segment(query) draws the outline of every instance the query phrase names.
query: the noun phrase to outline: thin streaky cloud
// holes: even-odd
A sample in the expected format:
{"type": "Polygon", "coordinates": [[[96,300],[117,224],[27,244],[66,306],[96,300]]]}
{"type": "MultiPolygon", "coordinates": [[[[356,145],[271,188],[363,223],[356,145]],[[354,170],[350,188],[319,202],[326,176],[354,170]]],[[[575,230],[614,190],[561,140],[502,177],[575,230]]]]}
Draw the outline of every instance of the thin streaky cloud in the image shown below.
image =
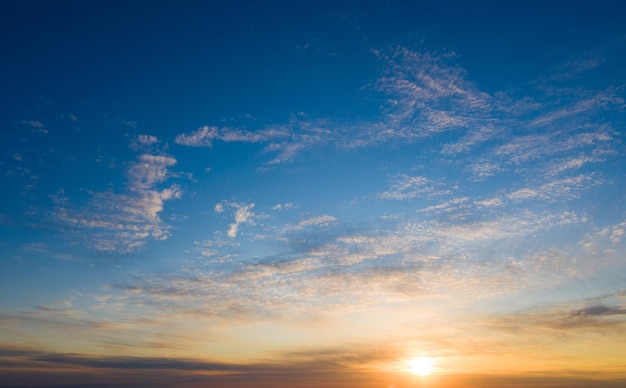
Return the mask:
{"type": "Polygon", "coordinates": [[[31,120],[23,120],[21,123],[28,126],[35,128],[43,128],[44,126],[42,122],[41,121],[31,120]]]}
{"type": "Polygon", "coordinates": [[[245,2],[212,4],[167,2],[149,10],[130,3],[121,10],[106,4],[7,6],[0,13],[0,25],[11,28],[0,70],[6,85],[0,117],[4,135],[0,144],[0,258],[0,308],[0,386],[108,386],[315,387],[404,388],[414,385],[467,386],[578,387],[623,385],[626,300],[625,114],[626,89],[624,24],[619,18],[626,6],[612,0],[610,7],[575,2],[568,6],[503,4],[490,6],[432,3],[427,7],[401,2],[309,5],[295,2],[277,10],[245,2]],[[436,368],[432,376],[416,377],[409,370],[410,359],[432,359],[436,368]],[[480,28],[467,28],[480,13],[480,28]]]}
{"type": "Polygon", "coordinates": [[[387,200],[404,200],[423,197],[433,197],[451,193],[450,191],[442,188],[442,184],[438,184],[423,176],[415,176],[401,175],[395,179],[395,181],[388,190],[380,194],[379,198],[387,200]]]}
{"type": "Polygon", "coordinates": [[[286,233],[297,231],[313,226],[324,226],[336,222],[338,218],[328,215],[322,215],[303,220],[293,225],[288,225],[284,227],[283,231],[286,233]]]}
{"type": "Polygon", "coordinates": [[[534,126],[544,126],[553,123],[554,121],[566,119],[575,116],[588,112],[596,112],[612,106],[619,106],[624,104],[624,98],[616,97],[612,91],[607,91],[596,96],[576,102],[573,106],[556,110],[545,115],[537,118],[531,121],[530,124],[534,126]]]}
{"type": "Polygon", "coordinates": [[[55,208],[52,215],[57,221],[66,226],[74,233],[81,234],[88,229],[94,233],[84,243],[96,250],[106,252],[130,252],[142,249],[145,245],[147,239],[164,240],[171,236],[170,227],[159,216],[167,201],[181,198],[182,190],[178,185],[174,184],[164,188],[157,187],[167,179],[170,168],[176,164],[176,159],[170,156],[143,154],[126,170],[127,193],[117,193],[109,191],[93,193],[87,203],[82,205],[72,203],[66,195],[52,195],[55,208]]]}

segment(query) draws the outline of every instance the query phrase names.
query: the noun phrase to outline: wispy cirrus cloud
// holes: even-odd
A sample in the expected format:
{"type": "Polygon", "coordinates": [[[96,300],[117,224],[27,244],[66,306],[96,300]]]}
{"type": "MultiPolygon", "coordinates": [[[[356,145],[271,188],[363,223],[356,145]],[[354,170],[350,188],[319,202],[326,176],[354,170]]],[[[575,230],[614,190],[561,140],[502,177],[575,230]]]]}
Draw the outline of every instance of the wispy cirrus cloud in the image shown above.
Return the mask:
{"type": "Polygon", "coordinates": [[[25,125],[35,128],[43,128],[44,126],[42,122],[41,121],[31,120],[24,120],[21,122],[24,126],[25,125]]]}
{"type": "MultiPolygon", "coordinates": [[[[374,51],[374,55],[386,66],[385,74],[376,82],[375,89],[388,97],[387,106],[378,119],[348,125],[328,119],[293,118],[284,124],[276,124],[257,131],[211,126],[204,126],[192,132],[177,135],[175,143],[187,146],[211,147],[216,141],[266,144],[264,152],[278,155],[267,164],[279,164],[290,160],[298,153],[311,147],[331,144],[336,147],[360,148],[382,143],[412,141],[456,128],[466,128],[488,124],[484,111],[489,109],[490,96],[481,92],[464,78],[464,71],[458,66],[453,64],[454,53],[442,54],[413,51],[403,47],[397,47],[384,51],[374,51]]],[[[473,142],[479,142],[477,137],[473,142]]]]}
{"type": "MultiPolygon", "coordinates": [[[[386,67],[374,88],[385,95],[386,104],[377,117],[349,125],[327,120],[315,120],[299,117],[255,131],[207,126],[176,136],[176,144],[187,146],[215,147],[220,141],[262,144],[261,155],[272,154],[265,165],[281,164],[314,147],[329,146],[351,151],[382,144],[411,145],[428,138],[434,139],[427,165],[444,165],[459,175],[444,183],[419,163],[425,158],[418,154],[411,174],[396,174],[388,188],[376,193],[375,199],[405,201],[422,198],[429,202],[414,211],[347,232],[341,228],[342,220],[326,214],[280,225],[266,225],[251,203],[220,201],[213,210],[227,216],[227,226],[214,234],[214,239],[198,244],[203,258],[211,257],[215,266],[191,265],[174,274],[145,274],[131,279],[120,287],[130,305],[155,305],[167,312],[196,318],[258,320],[313,316],[320,310],[329,315],[372,307],[375,300],[413,301],[431,297],[452,298],[473,296],[478,299],[514,293],[527,288],[557,286],[590,270],[562,252],[552,252],[550,244],[535,237],[558,229],[579,231],[589,220],[586,213],[569,208],[571,201],[580,198],[588,188],[605,183],[604,177],[593,172],[593,163],[609,157],[616,149],[619,137],[609,125],[588,120],[603,111],[617,109],[621,98],[616,91],[572,93],[567,97],[565,108],[554,95],[517,96],[506,92],[484,93],[469,81],[456,56],[398,48],[375,54],[386,67]],[[264,239],[280,246],[270,253],[234,259],[244,225],[268,232],[264,239]],[[528,205],[539,201],[549,205],[538,210],[528,205]],[[519,247],[512,255],[501,247],[519,247]]],[[[624,231],[617,227],[604,233],[619,242],[624,231]]],[[[592,245],[588,245],[582,255],[591,255],[592,245]]],[[[580,262],[587,262],[588,256],[580,256],[580,262]]],[[[157,182],[160,178],[150,178],[146,182],[157,182]]]]}
{"type": "MultiPolygon", "coordinates": [[[[528,286],[530,276],[520,276],[521,271],[544,271],[547,267],[528,265],[518,268],[507,258],[493,258],[487,262],[478,259],[485,252],[496,250],[499,245],[518,244],[533,235],[564,225],[579,225],[585,222],[576,214],[567,212],[548,214],[521,213],[504,217],[487,217],[481,221],[456,219],[399,221],[387,229],[378,229],[376,234],[355,234],[335,229],[335,236],[326,236],[316,244],[289,244],[289,240],[303,238],[297,232],[309,227],[306,238],[315,238],[316,230],[323,234],[328,222],[335,222],[334,217],[322,216],[305,219],[300,223],[283,227],[288,249],[283,253],[237,261],[236,265],[224,260],[212,267],[194,264],[177,274],[145,274],[129,280],[121,289],[128,291],[129,303],[142,305],[157,303],[163,310],[182,315],[218,319],[255,320],[305,317],[320,311],[332,315],[345,311],[366,310],[373,307],[371,302],[381,298],[407,301],[453,293],[486,297],[511,292],[528,286]]],[[[464,206],[471,211],[472,207],[467,198],[448,202],[447,207],[464,206]]],[[[211,257],[220,257],[223,245],[211,244],[211,257]]],[[[436,214],[444,208],[423,209],[436,214]]],[[[479,212],[481,207],[477,206],[474,211],[479,212]]]]}
{"type": "Polygon", "coordinates": [[[177,163],[176,159],[170,156],[162,155],[141,154],[136,161],[130,164],[125,173],[127,185],[125,193],[118,193],[110,191],[100,192],[93,192],[85,204],[81,205],[71,202],[63,193],[52,196],[55,207],[53,215],[56,220],[80,236],[89,247],[104,252],[131,252],[142,248],[148,239],[163,240],[169,238],[171,227],[161,220],[159,215],[167,201],[181,198],[182,189],[176,184],[165,187],[159,187],[169,176],[169,169],[177,163]]]}
{"type": "MultiPolygon", "coordinates": [[[[490,94],[482,91],[468,79],[466,72],[459,65],[459,56],[451,52],[439,53],[427,50],[413,50],[400,46],[382,50],[373,50],[374,55],[383,66],[381,76],[373,84],[374,91],[382,93],[386,103],[377,117],[348,124],[329,119],[315,119],[294,117],[284,124],[276,124],[254,131],[224,127],[204,126],[193,132],[178,134],[175,142],[182,145],[211,147],[216,141],[266,144],[263,153],[277,155],[265,165],[275,165],[290,161],[304,150],[320,146],[331,145],[338,148],[362,148],[382,144],[411,143],[449,133],[449,139],[441,143],[441,152],[452,158],[479,148],[486,158],[482,163],[469,161],[480,180],[506,171],[505,165],[525,163],[586,145],[583,136],[592,137],[597,147],[613,138],[610,131],[600,125],[590,126],[589,118],[603,111],[619,109],[625,101],[616,87],[599,91],[585,90],[578,92],[570,92],[564,102],[559,96],[547,95],[520,96],[501,91],[490,94]],[[575,130],[564,130],[564,125],[575,125],[575,130]]],[[[572,68],[592,68],[597,61],[592,61],[586,64],[566,65],[572,68]]]]}
{"type": "Polygon", "coordinates": [[[31,132],[36,132],[44,134],[49,134],[48,128],[47,130],[44,126],[44,125],[41,121],[35,120],[23,120],[22,122],[21,120],[21,124],[27,126],[31,128],[31,132]]]}
{"type": "Polygon", "coordinates": [[[620,143],[613,130],[604,125],[589,123],[574,129],[566,130],[551,130],[543,132],[530,134],[523,134],[496,139],[495,145],[473,156],[464,168],[471,176],[473,180],[483,181],[507,172],[516,174],[521,179],[525,179],[532,170],[533,180],[544,179],[546,186],[558,175],[574,174],[584,166],[601,162],[617,154],[620,143]]]}
{"type": "Polygon", "coordinates": [[[177,135],[175,142],[180,145],[199,147],[212,147],[215,141],[226,142],[254,143],[265,144],[262,154],[275,154],[274,158],[265,164],[272,165],[288,162],[293,159],[297,153],[312,146],[331,142],[331,132],[324,121],[302,120],[291,119],[288,123],[272,125],[257,131],[253,131],[226,127],[204,126],[190,133],[177,135]]]}
{"type": "Polygon", "coordinates": [[[608,90],[599,93],[592,97],[576,101],[571,105],[567,107],[557,109],[532,120],[529,124],[533,126],[544,126],[554,123],[555,121],[568,119],[585,113],[594,113],[600,110],[603,110],[612,106],[623,106],[624,102],[623,98],[616,96],[613,90],[608,90]]]}
{"type": "Polygon", "coordinates": [[[287,225],[283,228],[283,232],[286,233],[297,231],[310,227],[317,226],[324,226],[336,222],[338,218],[328,215],[320,215],[322,216],[317,216],[305,219],[295,224],[291,225],[287,225]]]}
{"type": "Polygon", "coordinates": [[[593,186],[601,183],[601,181],[594,178],[592,174],[585,174],[549,181],[537,187],[527,187],[516,190],[508,194],[507,198],[514,201],[519,201],[535,199],[553,202],[554,201],[562,201],[578,197],[580,196],[581,192],[593,186]]]}
{"type": "Polygon", "coordinates": [[[450,191],[444,188],[442,183],[435,182],[429,178],[422,176],[415,176],[401,175],[395,179],[395,181],[388,190],[380,194],[379,199],[403,200],[424,197],[433,197],[451,193],[450,191]]]}
{"type": "Polygon", "coordinates": [[[553,80],[561,81],[573,78],[581,74],[597,68],[606,62],[606,58],[597,52],[588,52],[558,66],[558,72],[550,77],[553,80]]]}
{"type": "Polygon", "coordinates": [[[570,335],[574,333],[600,329],[617,331],[623,329],[626,325],[626,308],[625,304],[610,305],[602,303],[583,306],[570,304],[562,306],[554,306],[496,319],[494,323],[499,329],[508,331],[535,332],[539,334],[552,335],[558,331],[562,335],[570,335]]]}

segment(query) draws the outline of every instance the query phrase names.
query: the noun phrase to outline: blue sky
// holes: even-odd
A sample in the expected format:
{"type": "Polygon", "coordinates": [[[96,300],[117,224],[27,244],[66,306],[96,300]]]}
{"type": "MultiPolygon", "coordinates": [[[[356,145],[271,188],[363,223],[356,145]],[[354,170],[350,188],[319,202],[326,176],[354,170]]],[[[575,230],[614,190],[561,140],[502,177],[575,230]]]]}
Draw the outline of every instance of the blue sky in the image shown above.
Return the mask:
{"type": "Polygon", "coordinates": [[[567,384],[623,384],[625,373],[622,354],[626,321],[626,230],[624,126],[626,43],[622,2],[341,2],[63,2],[23,1],[0,4],[0,124],[3,136],[0,157],[0,253],[0,384],[149,383],[230,386],[250,383],[377,387],[567,384]],[[434,374],[418,379],[406,368],[416,356],[433,360],[434,374]]]}

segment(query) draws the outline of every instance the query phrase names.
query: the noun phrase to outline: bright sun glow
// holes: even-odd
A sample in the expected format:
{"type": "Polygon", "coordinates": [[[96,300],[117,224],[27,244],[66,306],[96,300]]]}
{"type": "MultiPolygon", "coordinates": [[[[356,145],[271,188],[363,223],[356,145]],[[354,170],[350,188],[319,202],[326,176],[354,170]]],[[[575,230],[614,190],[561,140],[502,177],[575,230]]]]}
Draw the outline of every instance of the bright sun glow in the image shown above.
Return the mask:
{"type": "Polygon", "coordinates": [[[409,371],[416,375],[423,376],[427,376],[431,374],[434,370],[434,359],[429,357],[419,357],[406,361],[409,366],[409,371]]]}

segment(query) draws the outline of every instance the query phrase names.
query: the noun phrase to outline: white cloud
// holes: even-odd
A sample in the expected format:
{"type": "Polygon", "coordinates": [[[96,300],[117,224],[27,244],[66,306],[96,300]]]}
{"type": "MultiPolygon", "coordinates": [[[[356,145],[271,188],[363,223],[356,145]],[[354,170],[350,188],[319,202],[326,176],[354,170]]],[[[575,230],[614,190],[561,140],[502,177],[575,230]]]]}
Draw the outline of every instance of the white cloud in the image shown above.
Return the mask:
{"type": "Polygon", "coordinates": [[[506,171],[508,167],[514,167],[519,171],[535,170],[535,174],[544,175],[549,178],[568,170],[576,169],[587,163],[596,162],[615,153],[616,144],[615,138],[609,129],[601,125],[590,124],[582,126],[573,130],[558,130],[535,134],[510,137],[504,144],[500,144],[487,151],[487,155],[482,157],[482,161],[471,164],[467,168],[479,179],[484,179],[494,175],[498,172],[506,171]],[[572,152],[576,152],[576,156],[571,156],[572,152]]]}
{"type": "Polygon", "coordinates": [[[144,190],[150,188],[154,185],[164,181],[168,172],[168,168],[176,164],[176,159],[170,156],[142,154],[139,159],[139,162],[135,163],[128,169],[127,174],[129,185],[132,190],[144,190]]]}
{"type": "Polygon", "coordinates": [[[23,119],[22,124],[27,125],[34,128],[43,128],[43,126],[44,126],[42,122],[33,120],[24,120],[23,119]]]}
{"type": "Polygon", "coordinates": [[[292,203],[287,203],[281,204],[279,203],[272,207],[272,210],[282,210],[293,209],[298,207],[296,204],[292,203]]]}
{"type": "Polygon", "coordinates": [[[294,225],[288,225],[284,227],[283,232],[287,233],[296,231],[304,229],[313,226],[324,226],[335,222],[338,220],[334,217],[329,215],[322,215],[303,220],[294,225]]]}
{"type": "Polygon", "coordinates": [[[494,153],[497,156],[506,157],[507,162],[518,164],[530,161],[554,152],[556,151],[552,147],[552,140],[550,136],[545,134],[536,134],[532,135],[517,136],[511,139],[505,144],[497,147],[494,153]]]}
{"type": "Polygon", "coordinates": [[[597,54],[589,53],[589,54],[563,64],[559,67],[558,72],[550,79],[560,81],[572,78],[580,74],[580,73],[592,70],[598,67],[606,61],[605,58],[597,54]]]}
{"type": "Polygon", "coordinates": [[[175,185],[174,185],[169,188],[163,189],[160,196],[162,200],[180,199],[182,195],[182,192],[179,186],[175,185]]]}
{"type": "Polygon", "coordinates": [[[235,213],[235,222],[239,224],[243,223],[247,223],[254,217],[254,213],[253,213],[249,210],[254,207],[254,204],[245,204],[241,205],[234,205],[237,209],[235,213]]]}
{"type": "Polygon", "coordinates": [[[612,105],[618,106],[624,104],[624,99],[614,96],[611,91],[606,91],[593,97],[575,102],[572,106],[555,110],[537,118],[531,121],[529,125],[538,126],[543,126],[548,125],[558,120],[562,120],[588,112],[594,112],[612,105]]]}
{"type": "Polygon", "coordinates": [[[508,198],[514,201],[519,201],[535,199],[550,201],[565,200],[575,198],[579,196],[583,190],[601,182],[589,174],[581,175],[550,181],[540,186],[534,188],[530,187],[519,189],[507,195],[508,198]]]}
{"type": "Polygon", "coordinates": [[[445,144],[443,148],[443,153],[448,154],[456,154],[468,151],[474,146],[481,143],[496,139],[503,135],[496,128],[490,125],[484,125],[477,128],[472,128],[458,141],[454,143],[445,144]]]}
{"type": "MultiPolygon", "coordinates": [[[[466,163],[467,169],[473,172],[475,179],[484,180],[506,170],[505,166],[519,165],[577,148],[595,146],[599,152],[601,142],[607,143],[612,136],[606,131],[590,130],[586,139],[580,131],[585,125],[583,113],[591,115],[603,110],[623,105],[624,100],[611,88],[592,95],[589,91],[571,92],[564,99],[548,95],[538,97],[518,96],[500,91],[491,95],[480,90],[466,78],[466,73],[458,64],[457,54],[453,53],[412,50],[405,47],[397,47],[374,52],[384,67],[382,75],[374,84],[375,90],[382,92],[387,102],[379,117],[350,124],[320,119],[315,120],[294,116],[286,123],[271,125],[256,131],[224,127],[204,126],[190,133],[178,134],[175,143],[191,146],[212,146],[216,141],[254,143],[264,144],[263,153],[275,155],[264,166],[270,166],[289,162],[304,150],[329,144],[341,148],[364,147],[392,142],[415,142],[425,138],[439,136],[443,132],[453,132],[441,146],[443,154],[453,156],[483,147],[484,157],[466,163]],[[574,116],[578,119],[576,129],[553,128],[554,123],[574,116]],[[540,127],[549,131],[536,130],[531,127],[540,127]]],[[[599,64],[599,58],[593,57],[575,62],[564,67],[573,71],[589,69],[599,64]]]]}
{"type": "Polygon", "coordinates": [[[259,143],[266,142],[276,139],[287,138],[294,136],[286,127],[276,126],[257,131],[251,131],[240,129],[234,129],[226,127],[220,128],[213,126],[204,126],[189,134],[179,134],[174,141],[179,145],[206,147],[211,147],[216,140],[227,142],[259,143]]]}
{"type": "Polygon", "coordinates": [[[157,137],[150,135],[141,134],[136,136],[133,140],[130,145],[132,149],[137,151],[144,150],[148,150],[155,144],[160,143],[157,137]]]}
{"type": "MultiPolygon", "coordinates": [[[[301,318],[321,309],[328,315],[340,314],[347,310],[367,310],[381,301],[407,301],[436,296],[450,297],[457,293],[466,297],[481,298],[509,293],[524,287],[537,287],[526,275],[532,271],[552,271],[554,285],[563,278],[556,267],[553,254],[546,259],[534,259],[536,253],[529,247],[528,256],[516,259],[494,257],[489,260],[477,260],[483,252],[491,252],[503,244],[517,244],[525,238],[561,225],[572,225],[583,221],[576,213],[562,212],[543,214],[521,212],[517,214],[479,221],[458,223],[423,221],[399,222],[389,229],[377,230],[375,235],[357,234],[340,235],[330,239],[326,243],[295,252],[286,257],[270,257],[260,260],[250,260],[246,264],[214,267],[198,266],[185,269],[180,276],[148,275],[139,277],[132,285],[133,298],[148,298],[151,302],[180,314],[225,319],[272,319],[284,317],[301,318]]],[[[219,260],[218,243],[213,241],[203,244],[204,256],[219,260]]],[[[299,225],[320,225],[324,222],[335,222],[331,216],[319,216],[302,221],[299,225]]]]}
{"type": "Polygon", "coordinates": [[[249,204],[226,201],[222,201],[214,206],[214,211],[217,213],[223,213],[226,206],[234,210],[234,222],[230,224],[227,233],[228,237],[232,239],[236,238],[239,231],[239,227],[244,224],[251,225],[255,225],[255,219],[258,217],[252,210],[256,204],[252,203],[249,204]]]}
{"type": "Polygon", "coordinates": [[[175,142],[181,145],[201,147],[211,147],[213,141],[218,135],[218,128],[214,127],[204,126],[195,131],[190,134],[180,134],[176,137],[175,142]]]}
{"type": "Polygon", "coordinates": [[[566,158],[557,160],[548,168],[547,173],[548,176],[554,176],[566,171],[577,169],[588,163],[599,162],[601,161],[601,159],[589,156],[579,155],[580,156],[566,158]]]}
{"type": "Polygon", "coordinates": [[[487,113],[490,109],[490,96],[480,91],[465,79],[464,70],[450,62],[454,54],[441,55],[430,52],[413,51],[403,47],[385,53],[376,52],[387,67],[386,75],[377,82],[377,87],[389,96],[388,110],[385,119],[388,128],[384,137],[417,138],[455,129],[477,127],[488,117],[487,113]]]}
{"type": "Polygon", "coordinates": [[[462,208],[467,207],[467,203],[469,199],[468,197],[463,197],[459,198],[456,198],[452,200],[443,202],[436,205],[431,206],[417,210],[417,212],[425,213],[426,212],[448,212],[462,208]]]}
{"type": "Polygon", "coordinates": [[[53,196],[55,207],[54,215],[56,219],[77,229],[87,229],[92,233],[80,233],[88,245],[97,250],[111,252],[127,252],[139,250],[145,245],[147,239],[164,240],[170,236],[170,226],[164,223],[159,216],[166,201],[181,198],[182,192],[179,186],[174,185],[161,189],[157,187],[168,178],[168,168],[176,164],[176,160],[170,156],[144,154],[139,156],[138,161],[130,165],[126,173],[128,188],[127,193],[102,192],[93,194],[87,205],[81,206],[70,203],[68,199],[59,195],[53,196]]]}
{"type": "Polygon", "coordinates": [[[327,141],[323,135],[330,132],[321,128],[319,123],[291,120],[288,124],[274,125],[258,131],[250,131],[241,129],[221,128],[210,126],[205,126],[189,134],[179,134],[174,141],[181,145],[203,147],[211,147],[215,141],[253,143],[266,143],[262,153],[278,154],[266,164],[273,165],[290,161],[300,151],[315,144],[327,141]]]}
{"type": "Polygon", "coordinates": [[[483,160],[478,162],[471,163],[465,168],[478,180],[483,180],[489,177],[494,176],[498,173],[503,171],[504,169],[501,165],[492,161],[487,160],[483,160]]]}
{"type": "Polygon", "coordinates": [[[501,198],[493,198],[485,200],[479,201],[475,201],[474,204],[480,207],[498,207],[503,205],[504,204],[501,198]]]}
{"type": "MultiPolygon", "coordinates": [[[[272,125],[258,131],[204,126],[190,133],[179,134],[174,141],[180,145],[210,147],[217,141],[230,142],[265,143],[264,153],[277,154],[266,165],[274,165],[288,162],[304,149],[329,144],[339,147],[362,147],[392,141],[412,141],[452,129],[489,127],[490,95],[481,92],[473,85],[464,79],[464,70],[450,62],[454,55],[441,55],[428,52],[411,51],[402,46],[384,53],[376,52],[379,58],[387,68],[385,75],[377,81],[376,88],[388,96],[387,108],[380,118],[349,125],[329,120],[313,120],[294,117],[288,123],[272,125]]],[[[459,150],[489,139],[491,135],[485,131],[473,134],[471,139],[465,139],[465,146],[458,145],[459,150]]],[[[449,151],[458,152],[450,145],[449,151]]]]}
{"type": "Polygon", "coordinates": [[[580,244],[585,250],[599,257],[603,257],[603,263],[606,263],[609,256],[615,256],[620,263],[623,263],[623,245],[626,240],[626,220],[605,226],[587,236],[580,244]]]}
{"type": "Polygon", "coordinates": [[[441,184],[436,184],[429,179],[423,176],[414,176],[402,175],[397,178],[395,183],[391,185],[390,189],[380,194],[379,198],[383,199],[402,200],[411,199],[421,197],[431,197],[450,193],[450,191],[437,188],[437,186],[441,186],[441,184]]]}
{"type": "Polygon", "coordinates": [[[158,140],[155,136],[149,135],[138,135],[137,137],[137,141],[141,144],[147,145],[151,145],[158,142],[158,140]]]}
{"type": "Polygon", "coordinates": [[[234,223],[232,224],[231,224],[228,230],[227,235],[231,238],[235,238],[237,234],[239,225],[238,223],[234,223]]]}

